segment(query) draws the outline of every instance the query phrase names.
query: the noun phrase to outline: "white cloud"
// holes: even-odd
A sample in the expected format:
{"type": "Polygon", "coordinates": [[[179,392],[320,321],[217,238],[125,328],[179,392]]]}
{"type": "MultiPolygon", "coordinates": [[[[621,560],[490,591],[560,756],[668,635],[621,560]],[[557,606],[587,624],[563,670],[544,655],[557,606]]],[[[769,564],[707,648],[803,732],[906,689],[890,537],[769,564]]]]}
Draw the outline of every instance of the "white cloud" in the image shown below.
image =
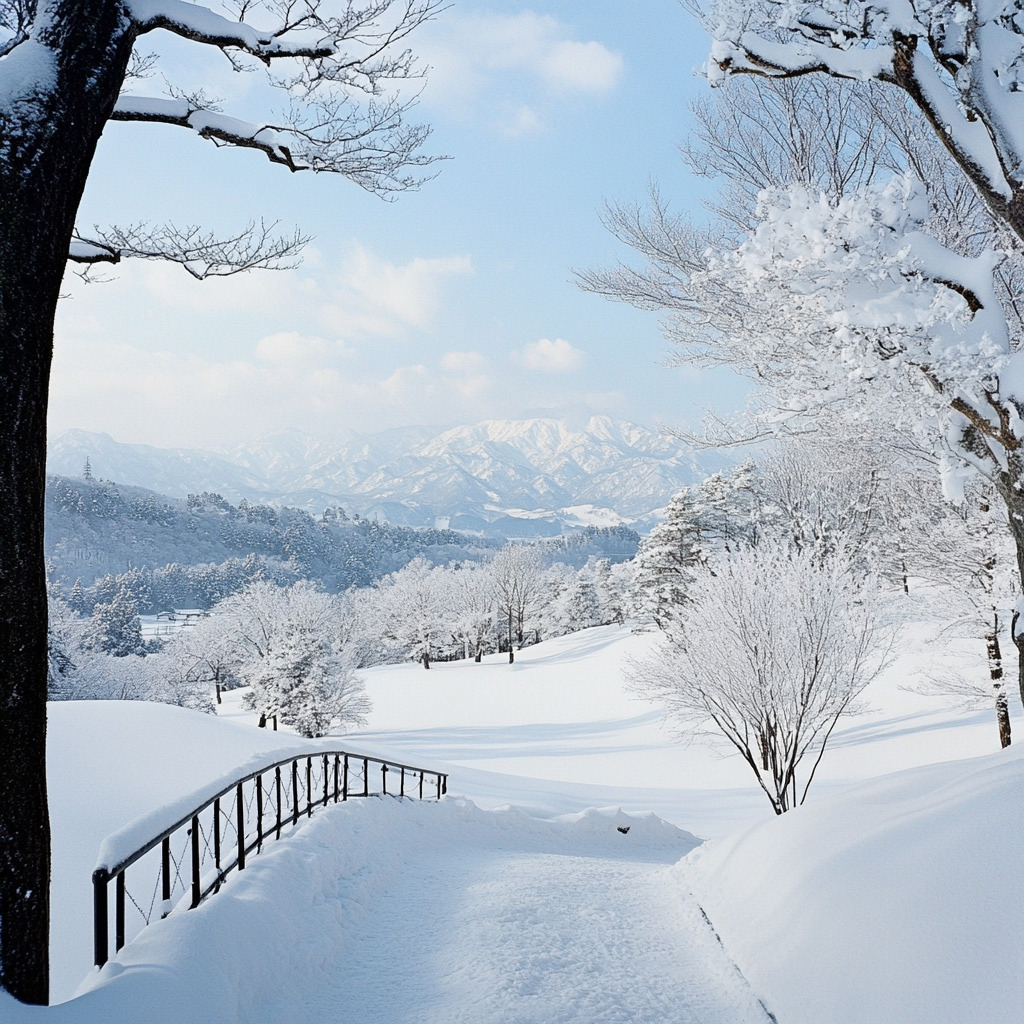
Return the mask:
{"type": "Polygon", "coordinates": [[[620,55],[593,41],[583,43],[570,40],[564,40],[556,44],[546,53],[541,66],[541,72],[548,82],[559,89],[600,95],[610,92],[617,84],[622,72],[623,62],[620,55]]]}
{"type": "Polygon", "coordinates": [[[528,344],[521,350],[513,354],[516,361],[527,369],[548,373],[558,373],[571,371],[579,368],[583,364],[584,355],[582,351],[574,347],[566,340],[559,338],[552,340],[544,338],[528,344]]]}
{"type": "Polygon", "coordinates": [[[515,15],[485,14],[462,14],[446,10],[420,37],[420,48],[431,70],[423,102],[475,118],[481,114],[508,135],[523,135],[538,131],[551,119],[541,108],[568,94],[603,96],[616,87],[623,71],[623,57],[598,41],[572,39],[572,29],[552,16],[525,11],[515,15]]]}
{"type": "Polygon", "coordinates": [[[501,133],[511,138],[538,134],[546,130],[546,125],[539,113],[532,107],[524,104],[513,109],[503,108],[495,123],[501,133]]]}
{"type": "Polygon", "coordinates": [[[340,275],[331,285],[331,293],[324,301],[322,315],[323,322],[339,333],[351,337],[367,334],[377,336],[400,337],[410,329],[425,330],[430,326],[440,307],[444,284],[447,279],[473,273],[470,257],[460,255],[435,258],[416,258],[403,265],[392,264],[357,245],[345,262],[340,275]]]}

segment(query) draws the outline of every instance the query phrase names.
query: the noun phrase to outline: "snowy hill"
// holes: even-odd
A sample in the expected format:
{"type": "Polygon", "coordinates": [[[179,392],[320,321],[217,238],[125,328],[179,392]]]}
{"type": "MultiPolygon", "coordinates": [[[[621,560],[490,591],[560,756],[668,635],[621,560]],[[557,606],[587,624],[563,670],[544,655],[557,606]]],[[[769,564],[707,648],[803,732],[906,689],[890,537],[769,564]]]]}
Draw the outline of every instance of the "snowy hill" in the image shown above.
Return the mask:
{"type": "MultiPolygon", "coordinates": [[[[89,974],[79,997],[46,1013],[63,1024],[114,1024],[127,1021],[291,1024],[314,1019],[379,1024],[658,1022],[766,1024],[769,1009],[782,1024],[1016,1024],[1024,991],[1015,955],[1024,945],[1024,895],[1005,879],[1024,853],[1018,822],[1024,812],[1024,754],[998,752],[992,713],[958,714],[901,687],[923,669],[943,664],[984,672],[981,650],[911,632],[895,665],[865,693],[871,710],[840,728],[807,805],[776,819],[735,756],[673,743],[656,710],[623,687],[623,659],[642,652],[652,636],[605,626],[528,648],[510,668],[499,655],[473,663],[388,666],[366,672],[375,708],[367,729],[342,740],[347,748],[449,769],[451,792],[443,805],[354,801],[318,817],[250,865],[202,908],[153,924],[99,974],[89,974]],[[695,851],[690,832],[715,838],[695,851]]],[[[50,793],[54,823],[55,997],[66,998],[89,969],[89,874],[101,839],[118,826],[262,752],[268,759],[304,741],[255,729],[233,693],[217,719],[167,707],[128,703],[51,705],[50,793]]],[[[0,997],[0,1015],[14,1024],[36,1022],[40,1015],[0,997]]]]}
{"type": "Polygon", "coordinates": [[[298,434],[284,434],[220,453],[117,443],[107,435],[70,430],[49,442],[48,472],[74,477],[81,473],[87,457],[96,476],[152,489],[178,498],[205,490],[220,492],[230,500],[268,501],[318,510],[330,504],[341,504],[349,511],[407,526],[443,526],[504,536],[555,535],[567,526],[647,524],[677,490],[699,478],[693,453],[680,441],[632,424],[595,416],[581,430],[571,430],[560,420],[493,421],[451,429],[404,428],[355,437],[333,445],[298,434]]]}

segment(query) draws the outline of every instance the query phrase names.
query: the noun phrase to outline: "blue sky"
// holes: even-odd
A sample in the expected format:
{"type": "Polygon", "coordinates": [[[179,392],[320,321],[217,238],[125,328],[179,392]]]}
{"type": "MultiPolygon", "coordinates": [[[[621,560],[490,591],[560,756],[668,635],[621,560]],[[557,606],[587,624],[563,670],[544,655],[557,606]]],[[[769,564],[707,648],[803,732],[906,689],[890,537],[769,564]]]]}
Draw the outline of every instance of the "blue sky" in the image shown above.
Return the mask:
{"type": "MultiPolygon", "coordinates": [[[[688,100],[708,87],[693,71],[705,59],[706,37],[675,0],[461,0],[416,34],[411,43],[433,68],[415,115],[434,126],[427,151],[450,156],[421,190],[386,204],[337,176],[288,173],[255,153],[221,149],[172,127],[111,124],[102,140],[78,223],[84,231],[96,223],[174,220],[232,229],[260,216],[315,235],[298,270],[195,282],[174,265],[139,263],[117,267],[108,283],[86,285],[70,274],[58,319],[50,415],[51,435],[71,427],[106,431],[121,441],[222,448],[290,428],[324,438],[411,424],[453,425],[488,418],[609,415],[648,425],[694,425],[708,405],[727,412],[743,403],[743,391],[729,375],[667,369],[657,317],[578,291],[571,269],[604,266],[629,255],[600,223],[604,201],[640,199],[653,178],[673,201],[698,213],[707,185],[684,168],[675,148],[688,129],[688,100]]],[[[243,82],[212,55],[183,44],[166,48],[167,66],[178,82],[204,83],[229,113],[251,101],[243,82]]]]}

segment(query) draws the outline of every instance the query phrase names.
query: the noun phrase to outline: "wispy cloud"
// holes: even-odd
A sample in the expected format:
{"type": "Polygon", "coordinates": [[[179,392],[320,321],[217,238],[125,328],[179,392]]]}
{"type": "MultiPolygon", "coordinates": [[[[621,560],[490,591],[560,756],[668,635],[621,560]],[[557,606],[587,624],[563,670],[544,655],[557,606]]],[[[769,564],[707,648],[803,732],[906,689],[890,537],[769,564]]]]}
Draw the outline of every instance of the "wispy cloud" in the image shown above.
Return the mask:
{"type": "Polygon", "coordinates": [[[622,76],[623,57],[599,41],[575,39],[571,28],[552,16],[525,11],[515,15],[467,14],[447,10],[420,38],[420,47],[431,67],[424,103],[489,123],[510,136],[533,134],[545,129],[557,114],[558,102],[570,96],[600,97],[614,90],[622,76]]]}
{"type": "Polygon", "coordinates": [[[530,370],[547,373],[559,373],[573,371],[582,366],[584,358],[583,352],[573,346],[566,340],[559,338],[553,340],[544,338],[527,344],[520,350],[514,353],[515,360],[522,366],[530,370]]]}
{"type": "Polygon", "coordinates": [[[370,335],[397,337],[412,329],[423,330],[430,326],[441,305],[443,286],[448,279],[473,273],[469,256],[458,255],[435,258],[415,258],[404,264],[392,264],[359,245],[352,250],[336,279],[329,283],[322,307],[322,319],[333,331],[346,336],[370,335]]]}

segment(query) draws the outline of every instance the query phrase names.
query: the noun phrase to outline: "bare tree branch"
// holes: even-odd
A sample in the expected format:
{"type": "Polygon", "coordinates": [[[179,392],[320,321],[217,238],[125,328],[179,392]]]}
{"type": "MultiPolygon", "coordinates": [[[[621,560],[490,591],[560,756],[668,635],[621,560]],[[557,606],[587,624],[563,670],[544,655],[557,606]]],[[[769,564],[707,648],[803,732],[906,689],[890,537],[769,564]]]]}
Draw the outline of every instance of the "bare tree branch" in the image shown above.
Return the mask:
{"type": "Polygon", "coordinates": [[[222,237],[193,225],[181,227],[171,224],[155,227],[145,224],[129,225],[125,227],[95,228],[93,237],[87,238],[76,232],[69,256],[70,261],[84,264],[117,263],[125,258],[156,259],[177,263],[198,280],[213,276],[227,276],[254,269],[292,269],[300,263],[299,254],[310,239],[297,231],[289,235],[275,234],[277,223],[249,223],[245,229],[232,236],[222,237]]]}

